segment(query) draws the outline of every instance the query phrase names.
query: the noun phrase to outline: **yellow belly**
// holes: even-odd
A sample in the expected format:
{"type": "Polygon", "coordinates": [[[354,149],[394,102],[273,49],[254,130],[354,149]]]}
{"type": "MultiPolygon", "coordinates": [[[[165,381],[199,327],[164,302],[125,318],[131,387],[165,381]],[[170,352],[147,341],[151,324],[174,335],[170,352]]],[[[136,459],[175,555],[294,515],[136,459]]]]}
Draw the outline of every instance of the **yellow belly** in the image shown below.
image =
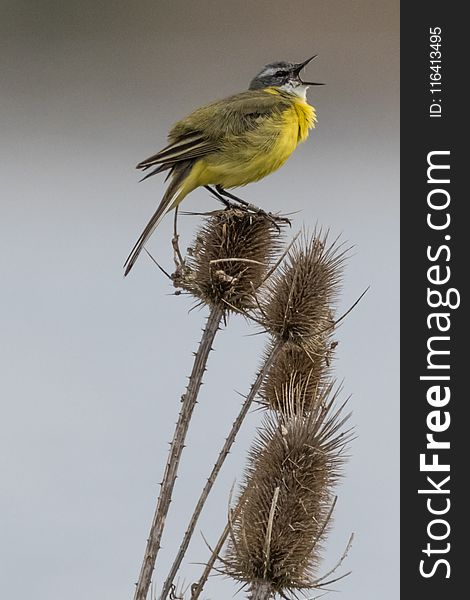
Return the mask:
{"type": "Polygon", "coordinates": [[[294,150],[297,144],[293,131],[289,128],[280,135],[276,143],[267,148],[253,146],[242,148],[231,148],[215,157],[203,160],[200,166],[201,170],[199,177],[200,185],[217,184],[225,188],[239,187],[263,178],[282,166],[294,150]]]}
{"type": "Polygon", "coordinates": [[[258,180],[268,175],[282,166],[295,149],[298,142],[298,125],[294,115],[283,114],[278,117],[279,122],[268,122],[255,131],[249,132],[240,140],[229,140],[222,151],[203,159],[200,176],[203,185],[218,184],[225,188],[231,188],[245,185],[258,180]]]}

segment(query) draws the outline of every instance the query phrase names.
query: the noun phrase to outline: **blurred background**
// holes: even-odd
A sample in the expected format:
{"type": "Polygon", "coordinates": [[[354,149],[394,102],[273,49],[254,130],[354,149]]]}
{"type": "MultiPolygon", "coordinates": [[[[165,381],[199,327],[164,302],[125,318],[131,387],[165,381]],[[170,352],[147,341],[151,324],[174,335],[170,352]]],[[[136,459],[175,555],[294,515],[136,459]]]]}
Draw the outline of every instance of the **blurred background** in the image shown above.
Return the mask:
{"type": "MultiPolygon", "coordinates": [[[[163,176],[140,184],[133,165],[163,147],[169,126],[200,104],[243,90],[265,63],[283,59],[301,61],[317,52],[318,58],[306,69],[306,77],[328,85],[310,90],[308,99],[318,109],[318,127],[281,170],[243,191],[243,197],[272,211],[297,211],[290,236],[301,227],[325,226],[355,247],[346,269],[338,315],[346,310],[369,285],[372,289],[337,331],[338,346],[334,369],[350,402],[357,434],[341,485],[334,526],[327,543],[321,570],[328,571],[341,555],[352,530],[357,537],[340,573],[351,569],[353,574],[331,586],[349,600],[389,600],[398,598],[398,284],[399,2],[394,0],[281,0],[233,1],[142,0],[138,2],[41,0],[0,0],[1,128],[0,272],[1,284],[0,340],[1,392],[0,454],[1,468],[0,592],[3,598],[124,600],[132,598],[179,404],[206,312],[191,309],[188,297],[173,297],[171,285],[144,253],[127,279],[122,279],[122,263],[164,192],[163,176]]],[[[218,335],[189,435],[155,577],[156,592],[167,571],[205,477],[241,402],[237,392],[248,392],[265,340],[240,318],[232,318],[228,329],[218,335]]],[[[206,508],[180,575],[189,584],[198,577],[208,553],[199,530],[213,545],[225,520],[231,485],[242,478],[246,452],[261,416],[255,411],[245,424],[206,508]]],[[[147,247],[165,268],[172,270],[171,217],[166,218],[147,247]]],[[[231,598],[238,586],[218,575],[207,586],[204,598],[231,598]]],[[[197,190],[185,201],[184,210],[211,210],[216,205],[205,191],[197,190]]],[[[199,217],[180,218],[183,245],[192,239],[199,217]]]]}

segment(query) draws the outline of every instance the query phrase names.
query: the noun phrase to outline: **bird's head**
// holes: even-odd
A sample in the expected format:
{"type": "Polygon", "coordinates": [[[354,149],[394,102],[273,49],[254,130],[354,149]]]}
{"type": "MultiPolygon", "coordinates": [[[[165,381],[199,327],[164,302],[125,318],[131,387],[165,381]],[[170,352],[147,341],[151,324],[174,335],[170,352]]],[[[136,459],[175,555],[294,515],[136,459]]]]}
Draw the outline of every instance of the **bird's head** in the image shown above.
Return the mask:
{"type": "Polygon", "coordinates": [[[298,95],[305,96],[306,91],[309,86],[320,85],[324,85],[321,83],[303,81],[300,74],[304,67],[316,57],[316,55],[300,63],[295,63],[283,61],[271,63],[265,66],[255,78],[251,82],[249,88],[251,90],[261,89],[269,87],[277,87],[298,95]]]}

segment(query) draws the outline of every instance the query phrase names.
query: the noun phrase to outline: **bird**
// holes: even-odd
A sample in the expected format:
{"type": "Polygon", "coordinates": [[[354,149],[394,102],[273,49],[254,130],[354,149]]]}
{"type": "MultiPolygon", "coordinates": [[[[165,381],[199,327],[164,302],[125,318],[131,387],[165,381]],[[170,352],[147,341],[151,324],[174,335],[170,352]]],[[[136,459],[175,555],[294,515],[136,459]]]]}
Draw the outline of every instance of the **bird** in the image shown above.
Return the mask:
{"type": "Polygon", "coordinates": [[[139,163],[136,168],[145,171],[152,169],[141,181],[159,173],[167,171],[168,186],[158,207],[135,244],[124,264],[125,276],[129,273],[149,238],[167,212],[176,208],[189,193],[199,187],[205,187],[227,206],[233,200],[243,205],[249,204],[226,190],[260,180],[282,166],[299,144],[307,139],[310,129],[314,128],[317,120],[315,108],[307,102],[306,93],[309,87],[324,84],[302,81],[301,71],[314,59],[316,55],[300,63],[280,61],[267,64],[251,81],[247,90],[200,107],[175,124],[169,131],[167,145],[157,153],[139,163]]]}

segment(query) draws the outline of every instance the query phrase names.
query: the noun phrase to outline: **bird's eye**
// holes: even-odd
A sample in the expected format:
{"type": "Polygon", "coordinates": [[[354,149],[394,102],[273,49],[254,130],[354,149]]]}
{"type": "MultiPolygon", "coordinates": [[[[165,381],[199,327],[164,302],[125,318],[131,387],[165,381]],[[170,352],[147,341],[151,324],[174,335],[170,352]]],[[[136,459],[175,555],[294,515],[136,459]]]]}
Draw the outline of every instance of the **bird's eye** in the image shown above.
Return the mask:
{"type": "Polygon", "coordinates": [[[276,71],[274,74],[275,77],[281,77],[286,75],[286,71],[282,70],[278,70],[280,71],[276,71]]]}

